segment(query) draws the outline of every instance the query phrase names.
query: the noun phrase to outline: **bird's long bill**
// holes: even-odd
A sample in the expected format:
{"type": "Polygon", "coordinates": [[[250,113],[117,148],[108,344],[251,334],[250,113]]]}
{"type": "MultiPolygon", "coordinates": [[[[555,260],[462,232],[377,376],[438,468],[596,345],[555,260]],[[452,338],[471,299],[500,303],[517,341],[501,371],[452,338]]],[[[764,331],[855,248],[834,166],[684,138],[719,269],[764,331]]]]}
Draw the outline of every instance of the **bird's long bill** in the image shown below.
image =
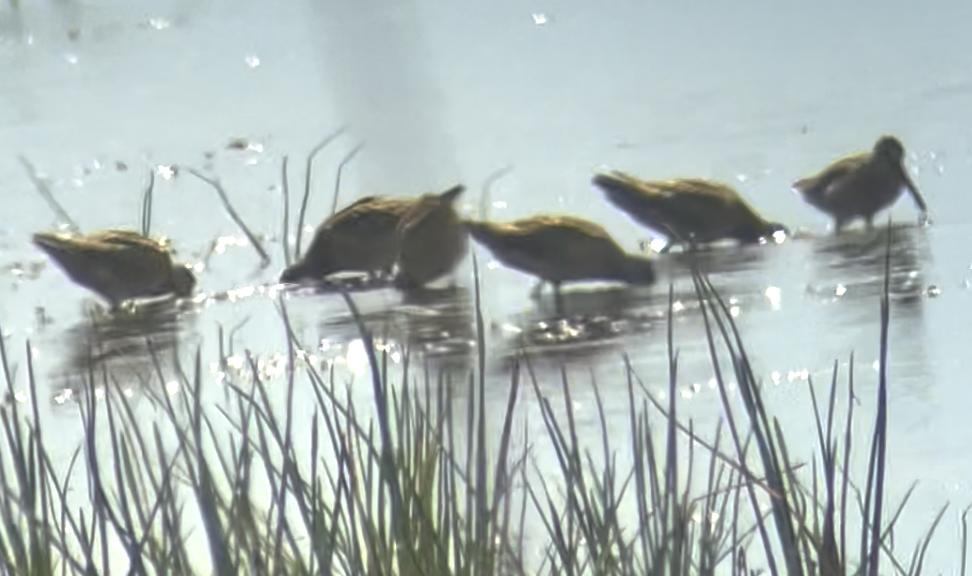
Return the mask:
{"type": "Polygon", "coordinates": [[[913,200],[923,214],[927,212],[927,206],[923,196],[906,171],[903,167],[901,170],[903,179],[907,188],[912,196],[913,200]]]}
{"type": "Polygon", "coordinates": [[[451,203],[455,201],[458,196],[462,194],[466,190],[465,186],[461,184],[458,184],[450,188],[440,194],[440,198],[447,203],[451,203]]]}

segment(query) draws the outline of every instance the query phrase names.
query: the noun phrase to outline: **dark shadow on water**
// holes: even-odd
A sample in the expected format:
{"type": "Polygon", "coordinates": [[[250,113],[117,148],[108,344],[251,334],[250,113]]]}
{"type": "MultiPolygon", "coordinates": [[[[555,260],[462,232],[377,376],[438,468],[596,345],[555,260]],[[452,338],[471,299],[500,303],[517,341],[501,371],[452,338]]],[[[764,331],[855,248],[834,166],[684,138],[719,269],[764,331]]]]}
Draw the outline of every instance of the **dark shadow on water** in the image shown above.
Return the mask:
{"type": "Polygon", "coordinates": [[[106,376],[109,383],[125,389],[147,385],[160,386],[159,377],[165,377],[174,367],[174,355],[179,348],[180,336],[188,318],[195,318],[195,314],[185,314],[183,309],[170,300],[142,304],[133,309],[124,309],[112,314],[97,310],[90,311],[85,319],[66,329],[59,337],[63,344],[63,360],[53,375],[53,396],[63,402],[68,395],[76,397],[92,379],[98,386],[104,385],[106,376]]]}

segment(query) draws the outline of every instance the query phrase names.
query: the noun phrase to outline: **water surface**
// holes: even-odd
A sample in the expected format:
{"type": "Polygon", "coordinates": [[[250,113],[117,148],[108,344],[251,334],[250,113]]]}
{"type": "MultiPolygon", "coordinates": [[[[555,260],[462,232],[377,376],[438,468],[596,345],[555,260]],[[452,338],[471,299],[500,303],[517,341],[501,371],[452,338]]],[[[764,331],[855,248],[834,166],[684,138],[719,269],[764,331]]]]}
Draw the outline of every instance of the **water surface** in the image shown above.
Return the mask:
{"type": "MultiPolygon", "coordinates": [[[[972,75],[967,25],[972,7],[946,1],[774,4],[762,1],[664,5],[624,0],[607,5],[579,2],[377,2],[153,2],[137,6],[108,1],[31,4],[19,20],[3,7],[0,49],[0,323],[20,365],[26,340],[33,346],[45,418],[64,435],[65,459],[81,434],[76,408],[63,393],[78,383],[91,333],[100,336],[102,360],[132,379],[146,368],[143,332],[148,326],[160,348],[178,350],[187,362],[198,345],[208,363],[217,360],[219,327],[232,334],[233,356],[250,352],[273,382],[282,382],[286,343],[272,284],[283,266],[281,160],[289,154],[292,223],[302,185],[305,154],[323,137],[345,124],[350,128],[315,164],[309,226],[328,215],[336,163],[359,142],[366,145],[344,175],[343,201],[367,194],[412,194],[463,180],[469,188],[462,207],[474,215],[480,208],[479,185],[499,167],[514,168],[490,192],[490,217],[510,219],[542,211],[582,214],[606,226],[632,251],[649,234],[611,207],[589,184],[592,169],[606,164],[652,178],[688,175],[722,179],[736,186],[768,217],[809,232],[810,238],[706,255],[713,283],[732,307],[757,370],[767,384],[767,401],[805,457],[813,450],[808,380],[824,391],[835,359],[844,375],[853,352],[862,445],[873,414],[886,231],[855,228],[838,238],[829,234],[829,222],[789,191],[789,185],[843,153],[868,148],[881,133],[897,133],[908,147],[908,165],[932,209],[933,225],[919,228],[915,209],[905,197],[887,215],[892,216],[889,493],[895,503],[915,479],[921,481],[899,535],[907,550],[946,500],[954,505],[932,546],[931,569],[955,567],[959,511],[972,497],[968,448],[965,318],[970,317],[970,207],[962,191],[969,178],[972,75]],[[28,244],[30,233],[59,225],[16,159],[22,154],[47,175],[58,198],[83,229],[136,225],[148,170],[158,170],[152,232],[171,238],[180,259],[199,263],[200,302],[179,311],[97,323],[86,313],[93,301],[28,244]],[[218,177],[274,259],[265,269],[210,187],[190,175],[157,167],[195,167],[218,177]],[[247,138],[246,150],[226,147],[232,138],[247,138]]],[[[667,387],[666,324],[669,282],[675,291],[675,341],[680,353],[679,405],[700,427],[721,413],[695,295],[682,257],[658,257],[662,281],[651,289],[580,285],[567,294],[568,319],[555,315],[549,294],[537,302],[528,298],[533,279],[495,265],[487,251],[477,248],[487,340],[490,400],[498,414],[507,399],[510,358],[517,344],[527,344],[545,393],[557,395],[562,364],[576,385],[574,404],[595,435],[591,375],[599,381],[609,415],[628,411],[621,354],[626,351],[646,385],[662,394],[667,387]]],[[[386,289],[355,295],[365,319],[392,351],[411,351],[459,375],[475,364],[474,284],[470,257],[446,285],[414,301],[386,289]]],[[[283,297],[295,330],[320,367],[336,366],[365,404],[369,391],[357,328],[340,296],[297,291],[283,297]]],[[[219,404],[217,365],[208,400],[219,404]]],[[[522,400],[536,415],[535,397],[525,391],[522,400]]]]}

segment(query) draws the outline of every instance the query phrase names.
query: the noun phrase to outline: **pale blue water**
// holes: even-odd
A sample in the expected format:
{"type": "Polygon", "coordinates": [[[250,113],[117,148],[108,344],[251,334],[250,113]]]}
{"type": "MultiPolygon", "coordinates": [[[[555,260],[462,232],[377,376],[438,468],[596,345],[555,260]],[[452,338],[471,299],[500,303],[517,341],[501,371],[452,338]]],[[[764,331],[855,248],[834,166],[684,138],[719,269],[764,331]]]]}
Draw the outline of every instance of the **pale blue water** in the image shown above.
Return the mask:
{"type": "MultiPolygon", "coordinates": [[[[714,283],[733,304],[756,369],[768,383],[770,408],[804,445],[796,451],[809,456],[812,426],[805,374],[812,375],[823,394],[833,362],[856,354],[860,450],[873,415],[884,244],[858,228],[839,240],[828,236],[828,221],[789,191],[789,184],[844,153],[868,148],[881,133],[897,133],[909,148],[908,164],[933,213],[934,225],[919,230],[915,210],[905,198],[891,212],[895,220],[892,290],[889,498],[895,504],[913,480],[921,481],[896,535],[906,554],[945,501],[953,503],[932,546],[931,569],[948,570],[957,566],[958,511],[972,498],[969,446],[966,331],[972,300],[969,290],[972,219],[963,186],[971,174],[972,69],[967,27],[972,7],[950,2],[773,3],[757,0],[730,3],[558,2],[353,2],[105,2],[27,2],[19,24],[5,4],[0,13],[0,319],[8,347],[22,366],[25,339],[32,340],[48,426],[63,432],[65,455],[81,435],[75,407],[50,402],[67,383],[89,296],[69,281],[27,242],[31,233],[57,225],[16,159],[22,153],[48,175],[60,200],[84,229],[138,225],[140,195],[149,166],[178,164],[213,170],[274,259],[264,270],[251,247],[227,242],[198,274],[200,290],[209,296],[243,288],[237,300],[212,299],[174,320],[185,359],[202,343],[204,362],[215,362],[218,324],[227,330],[245,320],[234,339],[235,355],[248,348],[273,376],[281,372],[285,352],[282,326],[269,293],[244,289],[272,283],[282,267],[280,160],[289,154],[293,223],[308,149],[343,123],[351,128],[317,163],[308,225],[327,216],[337,160],[361,140],[366,146],[344,176],[344,200],[367,194],[411,194],[463,180],[469,187],[463,209],[479,211],[479,184],[499,167],[514,167],[492,190],[490,216],[504,220],[549,210],[580,214],[604,224],[632,251],[648,234],[611,207],[588,183],[592,169],[605,164],[651,178],[691,175],[722,179],[736,185],[766,216],[819,237],[716,256],[714,283]],[[231,137],[246,137],[262,147],[245,151],[225,149],[231,137]],[[66,37],[69,27],[81,30],[76,42],[66,37]]],[[[559,363],[566,360],[577,389],[573,398],[595,437],[590,373],[597,375],[611,415],[628,410],[619,353],[627,350],[648,386],[661,393],[667,385],[664,321],[668,279],[677,280],[681,402],[699,426],[714,422],[720,410],[690,283],[675,258],[659,259],[660,285],[625,293],[581,287],[567,299],[571,311],[605,317],[585,324],[593,335],[556,346],[549,298],[538,308],[527,296],[532,279],[491,264],[488,252],[478,248],[495,410],[500,411],[507,393],[506,353],[511,336],[520,329],[535,342],[545,392],[558,395],[559,363]]],[[[357,302],[394,348],[410,342],[441,365],[462,368],[475,356],[471,258],[457,273],[458,289],[431,302],[405,303],[391,290],[362,294],[357,302]]],[[[243,240],[211,189],[183,171],[171,179],[157,179],[153,232],[170,237],[180,257],[198,263],[216,238],[243,240]]],[[[292,294],[287,308],[305,345],[365,383],[355,329],[340,296],[292,294]]],[[[133,340],[126,360],[112,361],[135,373],[142,367],[133,340]]],[[[541,431],[533,392],[523,394],[535,434],[541,431]]],[[[619,423],[615,443],[627,432],[619,423]]]]}

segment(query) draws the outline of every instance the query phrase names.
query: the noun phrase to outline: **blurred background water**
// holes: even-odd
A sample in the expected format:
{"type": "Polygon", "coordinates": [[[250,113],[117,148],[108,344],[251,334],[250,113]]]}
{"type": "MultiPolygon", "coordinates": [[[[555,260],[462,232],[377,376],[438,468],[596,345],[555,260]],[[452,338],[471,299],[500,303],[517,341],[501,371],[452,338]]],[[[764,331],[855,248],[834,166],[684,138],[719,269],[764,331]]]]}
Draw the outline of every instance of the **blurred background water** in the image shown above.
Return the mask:
{"type": "MultiPolygon", "coordinates": [[[[731,305],[774,412],[808,457],[813,447],[808,377],[824,392],[835,359],[845,375],[853,351],[861,435],[869,433],[873,407],[886,231],[866,232],[858,225],[839,238],[829,235],[830,222],[789,191],[790,183],[846,153],[869,148],[881,133],[897,134],[907,146],[909,168],[931,207],[933,226],[918,228],[915,209],[906,198],[893,208],[889,499],[895,504],[914,480],[921,481],[896,535],[909,549],[945,502],[954,505],[932,545],[931,570],[956,567],[960,511],[972,498],[972,461],[965,459],[970,439],[965,322],[970,316],[971,206],[961,190],[972,172],[972,53],[967,28],[972,6],[943,0],[788,3],[748,0],[733,3],[581,2],[335,0],[298,2],[65,0],[24,2],[18,14],[4,4],[0,13],[0,327],[21,371],[25,341],[31,341],[47,425],[61,431],[65,459],[82,435],[76,408],[63,391],[77,385],[91,334],[100,335],[103,358],[134,384],[147,367],[143,336],[147,321],[159,344],[216,362],[219,326],[233,333],[234,356],[250,351],[272,383],[282,381],[286,340],[271,285],[283,267],[281,160],[289,154],[292,224],[307,151],[342,124],[349,128],[317,161],[307,225],[315,225],[329,213],[334,172],[339,159],[361,141],[365,147],[345,172],[341,203],[366,194],[414,194],[462,181],[469,187],[462,209],[478,215],[481,183],[499,167],[513,168],[490,192],[490,218],[511,219],[542,211],[580,214],[606,225],[625,247],[634,251],[649,234],[612,208],[588,182],[593,168],[610,165],[649,178],[701,175],[730,182],[769,218],[810,232],[808,239],[708,255],[714,284],[731,305]],[[16,159],[21,154],[43,171],[59,200],[85,230],[138,224],[140,201],[149,170],[157,170],[152,233],[169,237],[180,259],[197,263],[201,302],[179,313],[128,321],[93,321],[86,313],[93,298],[70,282],[29,243],[30,234],[59,225],[16,159]],[[273,262],[265,269],[208,185],[171,166],[194,167],[219,177],[242,216],[271,251],[273,262]],[[227,145],[234,138],[246,139],[244,149],[227,145]]],[[[700,424],[716,422],[720,409],[691,283],[677,254],[659,258],[660,284],[647,289],[577,287],[566,298],[570,319],[556,317],[549,296],[536,303],[527,296],[533,280],[494,264],[487,251],[474,247],[479,260],[491,383],[489,400],[499,412],[507,399],[508,358],[524,337],[548,393],[556,394],[563,362],[579,387],[572,400],[595,427],[589,377],[596,376],[611,414],[628,410],[621,353],[627,351],[641,377],[662,396],[667,386],[665,330],[668,282],[674,283],[681,409],[700,424]]],[[[408,347],[441,367],[467,369],[476,350],[471,257],[456,274],[456,285],[412,302],[389,290],[361,293],[356,302],[391,351],[408,347]]],[[[284,297],[297,334],[322,366],[333,364],[368,402],[367,369],[352,319],[340,296],[301,292],[284,297]]],[[[209,377],[218,389],[221,369],[214,365],[209,377]]]]}

